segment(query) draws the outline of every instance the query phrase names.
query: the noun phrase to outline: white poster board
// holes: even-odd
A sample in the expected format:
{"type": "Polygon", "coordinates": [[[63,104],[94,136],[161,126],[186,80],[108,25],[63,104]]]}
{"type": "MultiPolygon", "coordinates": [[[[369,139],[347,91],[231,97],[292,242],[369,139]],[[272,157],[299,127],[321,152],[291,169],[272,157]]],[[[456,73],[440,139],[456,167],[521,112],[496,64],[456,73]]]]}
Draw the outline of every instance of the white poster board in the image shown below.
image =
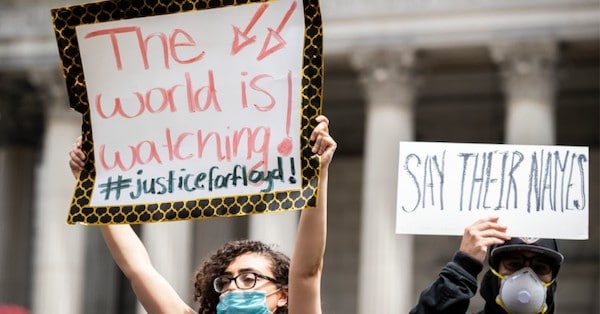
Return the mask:
{"type": "Polygon", "coordinates": [[[303,6],[296,1],[274,1],[206,10],[80,25],[76,30],[86,82],[93,134],[96,175],[90,207],[141,203],[146,204],[300,189],[302,181],[296,169],[300,169],[300,140],[298,132],[301,118],[300,112],[304,27],[303,6]]]}
{"type": "Polygon", "coordinates": [[[588,239],[589,195],[589,153],[587,147],[450,143],[417,142],[400,142],[399,154],[396,234],[463,235],[465,228],[480,218],[490,216],[500,216],[499,222],[508,226],[507,233],[512,236],[569,239],[588,239]]]}

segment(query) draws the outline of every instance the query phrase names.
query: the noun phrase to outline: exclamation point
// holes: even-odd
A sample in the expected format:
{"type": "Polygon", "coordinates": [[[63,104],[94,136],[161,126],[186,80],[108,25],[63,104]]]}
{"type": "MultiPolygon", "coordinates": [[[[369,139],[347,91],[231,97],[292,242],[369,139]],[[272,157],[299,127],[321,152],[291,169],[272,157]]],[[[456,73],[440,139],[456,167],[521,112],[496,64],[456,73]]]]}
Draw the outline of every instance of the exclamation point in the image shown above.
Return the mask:
{"type": "Polygon", "coordinates": [[[293,174],[289,177],[289,181],[291,184],[295,184],[297,182],[295,176],[295,165],[294,158],[292,157],[290,158],[291,170],[291,174],[293,174]]]}

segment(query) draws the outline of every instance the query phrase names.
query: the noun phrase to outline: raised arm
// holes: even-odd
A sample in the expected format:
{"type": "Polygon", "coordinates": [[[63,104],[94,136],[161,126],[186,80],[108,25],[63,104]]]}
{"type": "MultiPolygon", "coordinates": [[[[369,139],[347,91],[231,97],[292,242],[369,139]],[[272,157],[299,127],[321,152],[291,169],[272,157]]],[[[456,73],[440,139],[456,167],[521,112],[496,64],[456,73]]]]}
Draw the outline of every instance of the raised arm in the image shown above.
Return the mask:
{"type": "Polygon", "coordinates": [[[290,267],[288,309],[290,314],[317,314],[322,312],[321,305],[320,289],[323,264],[323,257],[326,243],[327,215],[327,191],[329,166],[334,154],[337,144],[329,134],[329,120],[324,116],[318,116],[317,120],[318,124],[311,136],[311,140],[314,144],[312,151],[321,156],[321,167],[317,206],[302,211],[296,237],[296,241],[290,267]]]}
{"type": "MultiPolygon", "coordinates": [[[[132,228],[128,225],[104,225],[100,226],[103,237],[108,248],[115,262],[129,280],[135,294],[145,310],[149,313],[195,313],[177,294],[171,286],[156,270],[151,263],[149,256],[143,244],[132,228]]],[[[85,155],[81,149],[81,138],[78,138],[74,144],[69,154],[70,156],[69,166],[74,176],[78,177],[85,163],[85,155]]]]}

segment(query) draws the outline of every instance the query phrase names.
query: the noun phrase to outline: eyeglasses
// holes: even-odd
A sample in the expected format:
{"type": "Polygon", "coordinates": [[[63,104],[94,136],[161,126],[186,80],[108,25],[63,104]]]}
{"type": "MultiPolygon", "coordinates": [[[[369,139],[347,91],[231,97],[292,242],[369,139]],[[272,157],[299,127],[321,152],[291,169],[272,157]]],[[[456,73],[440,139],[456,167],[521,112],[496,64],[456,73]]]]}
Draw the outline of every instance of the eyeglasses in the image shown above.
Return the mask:
{"type": "Polygon", "coordinates": [[[279,285],[279,283],[276,279],[263,275],[251,272],[241,273],[234,277],[223,275],[216,277],[213,282],[213,287],[216,292],[221,293],[230,285],[231,281],[234,281],[237,287],[242,290],[246,290],[254,288],[256,284],[257,278],[267,280],[279,285]]]}
{"type": "Polygon", "coordinates": [[[546,275],[552,272],[553,265],[552,261],[548,258],[541,255],[536,255],[529,257],[527,257],[522,254],[515,253],[511,253],[501,257],[501,262],[504,267],[510,271],[516,271],[524,267],[528,264],[531,269],[538,275],[546,275]]]}

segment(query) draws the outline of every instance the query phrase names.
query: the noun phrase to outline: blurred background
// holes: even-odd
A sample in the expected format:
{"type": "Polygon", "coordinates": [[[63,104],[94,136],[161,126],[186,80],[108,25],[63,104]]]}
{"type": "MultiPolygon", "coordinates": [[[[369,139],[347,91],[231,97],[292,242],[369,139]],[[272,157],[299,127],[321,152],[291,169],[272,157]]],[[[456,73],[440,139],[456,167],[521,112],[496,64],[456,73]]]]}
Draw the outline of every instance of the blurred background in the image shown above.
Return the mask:
{"type": "MultiPolygon", "coordinates": [[[[600,313],[599,168],[600,72],[600,2],[596,0],[322,0],[325,63],[324,112],[331,120],[331,132],[339,146],[331,167],[328,241],[322,290],[325,313],[406,313],[415,303],[421,290],[428,286],[459,247],[460,237],[394,235],[397,156],[397,144],[399,140],[588,146],[590,155],[589,240],[559,242],[566,259],[560,273],[556,313],[583,314],[600,313]]],[[[0,305],[19,305],[34,313],[141,313],[128,285],[106,251],[97,228],[65,224],[74,182],[67,165],[69,149],[81,130],[81,116],[69,108],[50,15],[50,8],[86,3],[90,1],[0,0],[0,305]]],[[[290,253],[298,212],[247,217],[136,226],[155,264],[191,305],[192,275],[203,255],[231,239],[247,237],[278,243],[283,250],[290,253]]],[[[474,298],[472,311],[481,309],[481,299],[474,298]]],[[[157,2],[149,0],[145,4],[151,7],[157,2]]]]}

